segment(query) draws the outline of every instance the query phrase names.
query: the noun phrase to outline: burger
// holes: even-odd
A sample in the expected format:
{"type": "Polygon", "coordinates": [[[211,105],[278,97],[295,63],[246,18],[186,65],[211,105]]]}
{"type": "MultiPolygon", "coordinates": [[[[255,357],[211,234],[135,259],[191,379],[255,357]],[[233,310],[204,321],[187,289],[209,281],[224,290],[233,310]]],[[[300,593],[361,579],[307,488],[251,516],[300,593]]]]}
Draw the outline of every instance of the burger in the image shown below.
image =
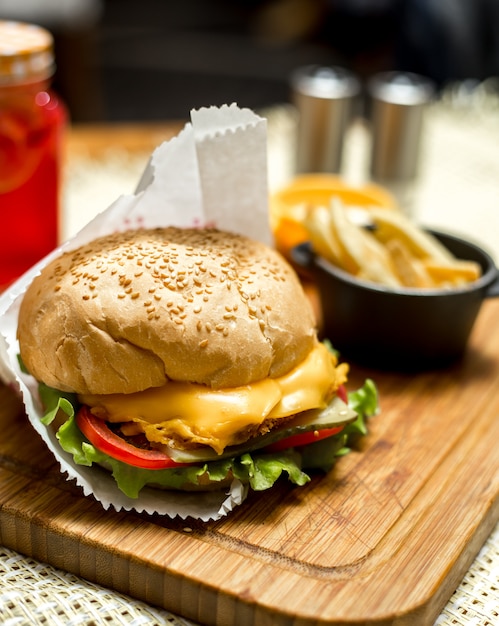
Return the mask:
{"type": "Polygon", "coordinates": [[[37,380],[45,427],[56,429],[59,444],[79,464],[111,472],[120,490],[135,499],[143,487],[183,490],[220,490],[236,479],[259,491],[270,487],[283,475],[299,486],[309,481],[311,471],[330,468],[339,454],[346,452],[352,437],[365,433],[365,417],[377,411],[376,387],[370,380],[357,392],[346,393],[348,369],[328,344],[318,340],[312,308],[293,269],[274,249],[243,236],[214,229],[184,229],[171,227],[117,232],[95,240],[52,260],[30,284],[20,306],[17,331],[21,361],[26,372],[37,380]]]}

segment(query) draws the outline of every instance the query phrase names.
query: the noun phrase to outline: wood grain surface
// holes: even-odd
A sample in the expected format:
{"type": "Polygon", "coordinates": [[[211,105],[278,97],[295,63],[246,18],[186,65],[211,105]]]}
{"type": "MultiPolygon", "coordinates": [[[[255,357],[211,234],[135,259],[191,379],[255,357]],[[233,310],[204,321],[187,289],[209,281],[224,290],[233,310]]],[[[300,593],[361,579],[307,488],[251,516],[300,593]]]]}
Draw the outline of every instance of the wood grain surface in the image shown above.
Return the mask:
{"type": "Polygon", "coordinates": [[[317,475],[307,487],[295,488],[284,483],[267,493],[254,494],[228,517],[216,522],[181,521],[132,513],[106,511],[64,479],[49,452],[27,422],[18,400],[7,387],[0,390],[0,541],[5,546],[203,624],[254,626],[361,625],[432,625],[499,517],[499,301],[487,301],[483,306],[465,358],[448,369],[416,375],[392,374],[352,367],[352,386],[371,375],[380,389],[382,413],[370,421],[370,433],[359,449],[342,458],[330,475],[317,475]]]}

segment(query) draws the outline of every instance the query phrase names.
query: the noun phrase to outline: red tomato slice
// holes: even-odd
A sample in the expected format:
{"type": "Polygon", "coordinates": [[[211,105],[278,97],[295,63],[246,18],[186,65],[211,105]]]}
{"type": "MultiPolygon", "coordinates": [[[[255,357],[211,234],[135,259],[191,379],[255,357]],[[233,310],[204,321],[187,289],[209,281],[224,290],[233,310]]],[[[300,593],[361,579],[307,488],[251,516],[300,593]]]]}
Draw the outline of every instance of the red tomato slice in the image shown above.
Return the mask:
{"type": "Polygon", "coordinates": [[[344,425],[328,429],[324,429],[297,434],[278,441],[266,447],[264,451],[273,452],[279,452],[292,447],[298,447],[310,444],[337,434],[343,430],[344,425]]]}
{"type": "Polygon", "coordinates": [[[348,404],[348,394],[345,385],[340,385],[336,391],[336,395],[346,404],[348,404]]]}
{"type": "Polygon", "coordinates": [[[76,417],[76,421],[78,426],[87,439],[97,448],[101,451],[118,460],[136,467],[148,469],[165,469],[189,465],[184,463],[178,463],[174,461],[167,455],[157,450],[151,450],[138,448],[127,442],[110,430],[105,421],[94,416],[85,405],[79,411],[76,417]]]}

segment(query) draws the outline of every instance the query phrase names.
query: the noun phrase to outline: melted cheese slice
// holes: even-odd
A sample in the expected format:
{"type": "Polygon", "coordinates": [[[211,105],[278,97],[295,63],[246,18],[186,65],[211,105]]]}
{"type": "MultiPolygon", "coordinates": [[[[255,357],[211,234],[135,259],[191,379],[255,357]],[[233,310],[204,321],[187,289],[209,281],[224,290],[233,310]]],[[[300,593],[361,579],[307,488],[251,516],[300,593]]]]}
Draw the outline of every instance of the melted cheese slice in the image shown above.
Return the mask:
{"type": "Polygon", "coordinates": [[[172,381],[159,388],[152,388],[134,394],[83,395],[79,398],[82,403],[91,407],[92,413],[108,421],[117,423],[133,422],[137,431],[144,433],[149,441],[166,445],[179,441],[211,446],[216,452],[221,453],[225,447],[235,443],[235,434],[256,428],[267,419],[278,419],[312,408],[324,408],[335,390],[346,380],[347,366],[343,364],[337,367],[334,355],[322,344],[318,343],[304,361],[284,376],[273,379],[268,378],[245,386],[229,389],[215,390],[203,385],[172,381]]]}

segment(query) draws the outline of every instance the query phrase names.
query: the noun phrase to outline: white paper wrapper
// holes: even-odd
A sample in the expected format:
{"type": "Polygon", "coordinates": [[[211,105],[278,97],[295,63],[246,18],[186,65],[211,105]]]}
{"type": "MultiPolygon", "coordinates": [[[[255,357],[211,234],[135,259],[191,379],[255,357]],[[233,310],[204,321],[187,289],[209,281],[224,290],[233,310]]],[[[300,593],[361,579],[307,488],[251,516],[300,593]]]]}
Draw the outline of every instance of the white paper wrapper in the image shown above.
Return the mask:
{"type": "Polygon", "coordinates": [[[16,282],[0,299],[0,377],[22,394],[28,418],[58,461],[63,472],[81,487],[85,495],[93,495],[105,509],[130,510],[207,521],[221,518],[242,502],[246,495],[246,488],[235,480],[228,493],[181,493],[143,489],[137,500],[126,497],[116,486],[114,479],[104,471],[74,464],[71,456],[62,451],[53,432],[40,423],[42,413],[35,381],[20,371],[17,358],[19,352],[16,334],[19,305],[27,286],[46,264],[64,251],[76,248],[100,236],[133,228],[151,228],[161,226],[195,227],[211,226],[243,234],[268,244],[272,242],[268,211],[266,121],[247,109],[240,109],[235,104],[219,108],[211,107],[191,112],[191,120],[176,137],[160,145],[153,153],[134,194],[122,196],[81,230],[77,235],[44,259],[16,282]]]}

